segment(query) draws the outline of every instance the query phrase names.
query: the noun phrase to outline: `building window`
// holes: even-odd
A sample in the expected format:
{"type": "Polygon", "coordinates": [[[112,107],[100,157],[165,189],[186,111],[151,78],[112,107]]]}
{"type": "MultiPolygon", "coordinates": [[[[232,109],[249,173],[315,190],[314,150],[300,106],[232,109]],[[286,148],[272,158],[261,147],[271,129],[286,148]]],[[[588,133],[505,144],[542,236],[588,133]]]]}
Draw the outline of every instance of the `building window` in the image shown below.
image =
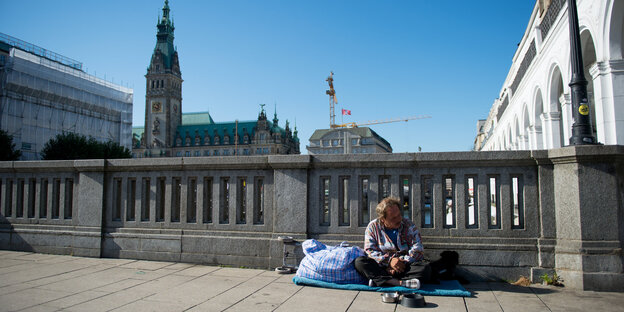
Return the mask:
{"type": "Polygon", "coordinates": [[[189,151],[185,151],[185,155],[186,157],[190,157],[191,156],[191,152],[189,151]]]}
{"type": "Polygon", "coordinates": [[[177,157],[181,157],[182,156],[181,151],[177,151],[176,154],[177,157]]]}
{"type": "Polygon", "coordinates": [[[263,154],[262,153],[262,149],[261,148],[257,148],[256,150],[256,154],[259,155],[263,154]]]}
{"type": "Polygon", "coordinates": [[[329,142],[330,144],[329,140],[324,140],[322,141],[323,147],[329,147],[329,142]]]}
{"type": "Polygon", "coordinates": [[[423,228],[433,228],[434,213],[433,208],[433,184],[432,177],[428,176],[423,176],[421,186],[422,203],[421,226],[423,228]]]}
{"type": "Polygon", "coordinates": [[[214,156],[219,156],[219,150],[214,150],[213,153],[214,156]]]}
{"type": "Polygon", "coordinates": [[[443,200],[444,200],[443,206],[445,215],[444,228],[455,228],[456,226],[455,220],[456,216],[455,210],[454,189],[454,178],[449,176],[443,179],[444,183],[444,196],[443,200]]]}
{"type": "Polygon", "coordinates": [[[222,155],[225,156],[229,156],[230,154],[230,150],[228,149],[224,149],[222,155]]]}
{"type": "Polygon", "coordinates": [[[243,155],[250,155],[250,153],[249,149],[243,149],[243,155]]]}
{"type": "Polygon", "coordinates": [[[351,144],[353,145],[357,145],[358,141],[358,139],[351,139],[351,144]]]}
{"type": "Polygon", "coordinates": [[[267,148],[263,148],[262,153],[265,154],[269,154],[269,149],[267,148]]]}
{"type": "Polygon", "coordinates": [[[210,151],[209,150],[205,150],[204,153],[205,156],[210,156],[210,151]]]}
{"type": "Polygon", "coordinates": [[[477,180],[476,176],[470,176],[466,178],[466,201],[465,199],[467,212],[466,213],[467,217],[466,222],[466,228],[478,228],[478,221],[477,186],[477,180]]]}
{"type": "Polygon", "coordinates": [[[201,151],[195,151],[194,155],[197,157],[201,156],[201,151]]]}

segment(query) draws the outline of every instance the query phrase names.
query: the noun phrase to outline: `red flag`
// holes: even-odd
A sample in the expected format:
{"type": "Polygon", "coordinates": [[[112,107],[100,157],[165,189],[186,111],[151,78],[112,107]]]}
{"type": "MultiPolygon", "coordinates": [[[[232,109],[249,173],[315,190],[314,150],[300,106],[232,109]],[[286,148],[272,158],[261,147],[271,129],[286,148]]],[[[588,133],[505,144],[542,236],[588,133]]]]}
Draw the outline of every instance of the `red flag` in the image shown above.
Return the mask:
{"type": "Polygon", "coordinates": [[[351,111],[350,110],[342,109],[342,115],[351,115],[351,111]]]}

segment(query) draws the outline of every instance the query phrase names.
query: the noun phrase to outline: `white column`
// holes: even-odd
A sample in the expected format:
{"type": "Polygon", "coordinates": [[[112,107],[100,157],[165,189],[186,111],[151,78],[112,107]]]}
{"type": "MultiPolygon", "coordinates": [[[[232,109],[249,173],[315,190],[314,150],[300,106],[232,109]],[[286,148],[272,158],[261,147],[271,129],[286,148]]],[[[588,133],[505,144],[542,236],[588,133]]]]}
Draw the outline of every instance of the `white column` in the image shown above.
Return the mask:
{"type": "Polygon", "coordinates": [[[610,60],[612,61],[599,62],[590,68],[590,73],[592,77],[594,85],[594,94],[596,114],[597,138],[599,142],[606,144],[624,144],[624,87],[624,60],[610,60]]]}
{"type": "Polygon", "coordinates": [[[520,150],[527,150],[531,149],[529,145],[528,136],[525,134],[523,134],[518,136],[518,140],[519,144],[518,145],[520,150]]]}
{"type": "Polygon", "coordinates": [[[572,106],[571,99],[569,94],[563,94],[559,99],[561,107],[561,114],[560,118],[562,123],[563,133],[563,141],[561,146],[565,146],[569,145],[569,139],[572,135],[572,127],[573,123],[572,114],[572,106]]]}
{"type": "Polygon", "coordinates": [[[560,136],[560,128],[559,124],[561,120],[561,114],[558,112],[546,112],[540,116],[542,120],[544,127],[548,130],[545,133],[545,140],[547,148],[558,148],[562,146],[560,136]]]}
{"type": "Polygon", "coordinates": [[[531,126],[527,128],[530,144],[531,149],[544,149],[542,137],[542,127],[540,126],[531,126]]]}

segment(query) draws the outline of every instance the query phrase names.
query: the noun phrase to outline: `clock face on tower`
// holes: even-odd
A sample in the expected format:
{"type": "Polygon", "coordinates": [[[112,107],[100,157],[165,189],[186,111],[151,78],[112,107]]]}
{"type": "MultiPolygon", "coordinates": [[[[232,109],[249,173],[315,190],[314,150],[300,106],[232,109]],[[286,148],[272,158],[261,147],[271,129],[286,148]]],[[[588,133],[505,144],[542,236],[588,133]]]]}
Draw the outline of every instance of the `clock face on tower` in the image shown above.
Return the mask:
{"type": "Polygon", "coordinates": [[[152,101],[152,113],[158,113],[162,112],[162,106],[160,102],[158,102],[154,101],[153,103],[152,101]]]}

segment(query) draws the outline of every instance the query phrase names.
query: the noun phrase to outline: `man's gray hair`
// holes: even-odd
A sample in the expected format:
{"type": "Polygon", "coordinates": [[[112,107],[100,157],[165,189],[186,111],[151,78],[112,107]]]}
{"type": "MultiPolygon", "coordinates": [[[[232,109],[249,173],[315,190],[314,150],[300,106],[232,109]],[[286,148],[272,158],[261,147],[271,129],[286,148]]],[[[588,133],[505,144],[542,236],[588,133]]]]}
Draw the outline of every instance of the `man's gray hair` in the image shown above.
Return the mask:
{"type": "Polygon", "coordinates": [[[387,212],[388,208],[393,206],[396,205],[400,210],[401,204],[401,203],[399,199],[392,197],[387,197],[382,200],[376,207],[376,211],[378,218],[382,219],[386,217],[387,212]]]}

